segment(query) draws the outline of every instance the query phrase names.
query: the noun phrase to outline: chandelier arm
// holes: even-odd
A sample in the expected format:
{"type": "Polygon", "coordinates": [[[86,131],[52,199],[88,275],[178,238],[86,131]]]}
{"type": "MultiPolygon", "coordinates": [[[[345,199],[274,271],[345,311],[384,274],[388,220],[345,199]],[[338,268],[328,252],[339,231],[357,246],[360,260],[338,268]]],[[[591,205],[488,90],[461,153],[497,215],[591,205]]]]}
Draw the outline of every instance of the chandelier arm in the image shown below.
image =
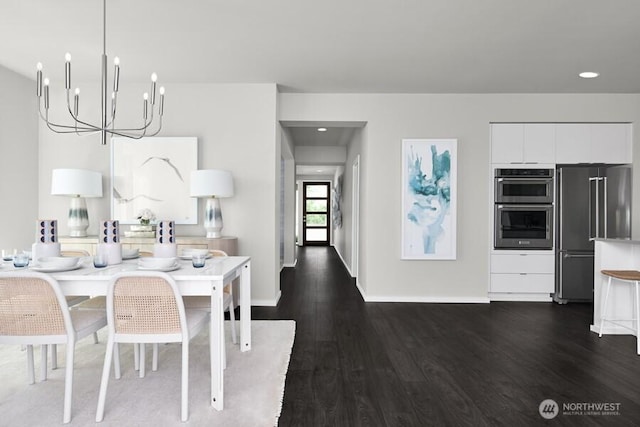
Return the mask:
{"type": "Polygon", "coordinates": [[[77,123],[81,123],[83,125],[96,130],[100,129],[96,126],[78,119],[78,116],[74,115],[73,111],[71,110],[70,103],[69,94],[69,90],[66,90],[67,98],[67,108],[69,113],[74,120],[75,122],[75,128],[78,128],[77,123]]]}
{"type": "MultiPolygon", "coordinates": [[[[39,115],[42,120],[52,131],[57,132],[57,131],[51,127],[66,129],[77,129],[83,132],[94,132],[99,130],[92,126],[93,125],[88,124],[89,127],[81,127],[79,128],[76,126],[63,125],[51,122],[48,118],[48,112],[46,116],[42,113],[41,107],[39,104],[39,115]]],[[[66,133],[68,132],[63,132],[66,133]]]]}

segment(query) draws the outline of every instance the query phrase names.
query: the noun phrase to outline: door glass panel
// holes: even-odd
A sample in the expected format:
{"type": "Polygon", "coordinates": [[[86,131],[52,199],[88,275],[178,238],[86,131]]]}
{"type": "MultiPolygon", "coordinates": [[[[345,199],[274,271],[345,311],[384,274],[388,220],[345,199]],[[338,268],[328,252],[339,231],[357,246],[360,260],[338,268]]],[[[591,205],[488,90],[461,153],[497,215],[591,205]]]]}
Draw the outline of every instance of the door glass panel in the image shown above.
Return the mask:
{"type": "Polygon", "coordinates": [[[307,194],[306,192],[306,197],[313,198],[317,197],[320,198],[324,198],[328,197],[327,190],[327,185],[307,185],[306,188],[307,194]]]}
{"type": "Polygon", "coordinates": [[[306,217],[306,222],[307,226],[326,226],[327,224],[327,215],[325,214],[307,214],[306,217]]]}
{"type": "Polygon", "coordinates": [[[327,200],[307,200],[306,203],[306,211],[309,212],[326,212],[327,210],[327,200]]]}
{"type": "Polygon", "coordinates": [[[327,239],[327,230],[326,228],[316,229],[312,228],[308,228],[306,231],[307,235],[306,234],[307,241],[326,241],[327,239]]]}

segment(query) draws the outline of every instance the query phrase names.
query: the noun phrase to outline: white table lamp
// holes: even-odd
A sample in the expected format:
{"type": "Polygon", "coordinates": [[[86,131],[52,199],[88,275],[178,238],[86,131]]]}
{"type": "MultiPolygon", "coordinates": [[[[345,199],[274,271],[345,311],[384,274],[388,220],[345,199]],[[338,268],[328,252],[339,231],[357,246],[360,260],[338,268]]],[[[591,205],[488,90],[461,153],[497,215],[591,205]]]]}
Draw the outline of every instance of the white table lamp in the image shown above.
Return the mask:
{"type": "Polygon", "coordinates": [[[222,236],[221,231],[223,227],[223,222],[219,198],[232,197],[234,193],[233,177],[229,171],[223,170],[210,169],[192,171],[191,175],[190,190],[191,197],[206,198],[204,225],[207,232],[206,238],[218,238],[222,236]]]}
{"type": "Polygon", "coordinates": [[[83,237],[87,236],[87,229],[89,225],[88,211],[86,206],[85,197],[102,197],[102,174],[94,171],[79,169],[54,169],[52,172],[51,194],[71,197],[70,207],[68,213],[68,224],[70,237],[83,237]]]}

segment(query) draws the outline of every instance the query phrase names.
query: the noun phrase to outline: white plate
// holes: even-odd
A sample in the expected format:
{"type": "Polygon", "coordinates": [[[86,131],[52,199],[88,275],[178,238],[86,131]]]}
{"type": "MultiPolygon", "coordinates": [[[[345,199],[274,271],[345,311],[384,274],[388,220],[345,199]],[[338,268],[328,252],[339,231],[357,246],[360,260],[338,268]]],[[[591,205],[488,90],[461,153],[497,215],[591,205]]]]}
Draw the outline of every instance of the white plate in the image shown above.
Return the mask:
{"type": "Polygon", "coordinates": [[[122,259],[122,260],[126,260],[135,259],[139,258],[141,256],[138,254],[134,254],[136,255],[128,256],[124,256],[123,254],[122,259]]]}
{"type": "Polygon", "coordinates": [[[82,262],[80,262],[76,265],[71,267],[42,267],[37,265],[29,266],[28,268],[35,271],[42,272],[59,272],[70,271],[78,269],[82,267],[82,262]]]}
{"type": "Polygon", "coordinates": [[[176,263],[175,264],[169,267],[162,268],[154,267],[146,267],[138,266],[138,270],[145,271],[154,271],[167,272],[174,271],[180,268],[181,268],[181,264],[176,263]]]}
{"type": "MultiPolygon", "coordinates": [[[[183,260],[190,260],[192,259],[192,255],[180,255],[179,258],[183,260]]],[[[206,257],[207,260],[213,256],[211,254],[207,254],[206,257]]]]}

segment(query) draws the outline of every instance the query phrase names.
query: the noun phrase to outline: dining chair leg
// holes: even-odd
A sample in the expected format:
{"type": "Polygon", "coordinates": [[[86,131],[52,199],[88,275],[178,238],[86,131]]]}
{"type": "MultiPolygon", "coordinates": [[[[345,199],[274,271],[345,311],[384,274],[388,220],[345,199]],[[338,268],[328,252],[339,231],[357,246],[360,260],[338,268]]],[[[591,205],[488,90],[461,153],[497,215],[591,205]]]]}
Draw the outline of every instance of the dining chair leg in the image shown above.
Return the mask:
{"type": "Polygon", "coordinates": [[[48,353],[47,355],[49,345],[45,344],[41,345],[41,381],[46,381],[47,379],[47,371],[48,353]]]}
{"type": "Polygon", "coordinates": [[[54,370],[58,368],[57,359],[57,344],[51,344],[50,350],[51,356],[51,364],[52,370],[54,370]]]}
{"type": "Polygon", "coordinates": [[[153,350],[152,367],[152,371],[157,371],[158,367],[158,354],[159,348],[158,343],[154,343],[153,346],[153,350]]]}
{"type": "Polygon", "coordinates": [[[233,302],[230,302],[229,308],[230,318],[231,328],[232,340],[233,344],[237,344],[237,336],[236,325],[235,312],[233,304],[233,302]]]}
{"type": "Polygon", "coordinates": [[[119,351],[119,344],[115,342],[113,350],[114,361],[113,359],[115,378],[120,380],[121,376],[120,358],[119,351]]]}
{"type": "Polygon", "coordinates": [[[64,404],[63,423],[69,423],[71,419],[71,411],[72,397],[73,383],[74,357],[75,343],[72,339],[67,342],[67,348],[65,366],[65,391],[64,404]]]}
{"type": "Polygon", "coordinates": [[[146,344],[142,343],[139,344],[140,347],[139,352],[140,356],[139,369],[139,375],[140,379],[145,377],[146,359],[146,344]]]}
{"type": "Polygon", "coordinates": [[[181,412],[181,421],[185,423],[188,419],[188,387],[189,365],[189,346],[188,342],[182,342],[182,373],[181,412]]]}
{"type": "Polygon", "coordinates": [[[100,387],[98,403],[96,414],[96,422],[102,422],[104,417],[104,410],[106,398],[106,394],[108,385],[113,354],[114,354],[114,343],[112,339],[108,339],[103,370],[100,387]]]}
{"type": "Polygon", "coordinates": [[[33,345],[27,345],[27,364],[28,364],[27,368],[29,379],[29,384],[34,384],[35,382],[34,364],[33,349],[33,345]]]}
{"type": "Polygon", "coordinates": [[[94,332],[93,334],[94,344],[98,344],[99,342],[99,340],[97,332],[94,332]]]}
{"type": "Polygon", "coordinates": [[[140,359],[139,348],[140,344],[136,343],[134,343],[134,368],[135,370],[139,370],[140,364],[140,359]]]}

